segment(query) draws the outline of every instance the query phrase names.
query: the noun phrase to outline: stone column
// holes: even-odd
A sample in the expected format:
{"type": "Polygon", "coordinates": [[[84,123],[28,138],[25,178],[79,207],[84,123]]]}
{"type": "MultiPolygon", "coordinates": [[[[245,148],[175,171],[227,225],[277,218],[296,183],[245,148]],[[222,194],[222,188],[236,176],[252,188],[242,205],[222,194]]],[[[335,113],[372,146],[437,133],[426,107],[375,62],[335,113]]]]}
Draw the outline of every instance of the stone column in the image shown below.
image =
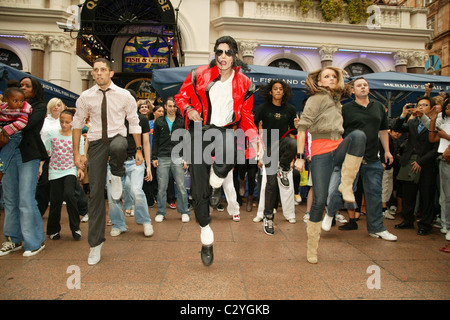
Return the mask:
{"type": "Polygon", "coordinates": [[[70,36],[63,34],[58,34],[56,35],[52,35],[48,37],[49,53],[49,59],[51,66],[48,80],[56,84],[69,89],[70,83],[71,67],[71,51],[76,40],[71,39],[70,36]]]}
{"type": "Polygon", "coordinates": [[[254,52],[258,45],[257,43],[248,41],[241,41],[239,45],[242,58],[245,63],[250,64],[250,65],[254,63],[254,52]]]}
{"type": "Polygon", "coordinates": [[[331,66],[333,62],[334,55],[337,51],[338,50],[337,47],[326,46],[322,46],[321,48],[320,46],[319,52],[321,60],[321,63],[322,67],[331,66]]]}
{"type": "Polygon", "coordinates": [[[395,67],[395,71],[397,72],[401,72],[405,73],[407,72],[408,56],[408,52],[404,51],[399,51],[394,54],[395,67]]]}
{"type": "Polygon", "coordinates": [[[407,69],[408,73],[415,73],[422,74],[424,73],[426,61],[428,60],[428,54],[424,51],[410,51],[408,55],[408,60],[407,69]]]}
{"type": "Polygon", "coordinates": [[[89,89],[89,81],[91,73],[91,69],[86,69],[88,70],[82,69],[78,69],[79,74],[80,72],[82,83],[82,91],[89,89]]]}
{"type": "Polygon", "coordinates": [[[31,64],[31,74],[37,77],[42,79],[44,75],[44,57],[45,49],[47,41],[47,36],[40,34],[25,34],[24,36],[26,40],[30,43],[32,55],[31,64]]]}

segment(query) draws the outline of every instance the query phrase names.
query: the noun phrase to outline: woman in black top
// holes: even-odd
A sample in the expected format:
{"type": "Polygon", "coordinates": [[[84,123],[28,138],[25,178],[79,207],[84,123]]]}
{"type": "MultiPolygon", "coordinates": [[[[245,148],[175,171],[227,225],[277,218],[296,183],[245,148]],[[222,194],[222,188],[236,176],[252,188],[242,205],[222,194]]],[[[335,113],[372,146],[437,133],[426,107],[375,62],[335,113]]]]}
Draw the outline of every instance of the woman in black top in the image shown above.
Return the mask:
{"type": "Polygon", "coordinates": [[[4,234],[7,240],[0,250],[0,256],[19,250],[24,247],[24,256],[32,256],[38,253],[45,247],[44,243],[45,237],[43,230],[43,222],[35,198],[36,185],[39,173],[40,161],[47,158],[46,150],[40,136],[40,132],[47,113],[42,84],[33,77],[26,77],[20,80],[20,87],[25,95],[25,99],[32,107],[32,112],[29,117],[27,126],[23,130],[23,137],[9,164],[5,169],[3,179],[3,184],[5,213],[4,234]]]}

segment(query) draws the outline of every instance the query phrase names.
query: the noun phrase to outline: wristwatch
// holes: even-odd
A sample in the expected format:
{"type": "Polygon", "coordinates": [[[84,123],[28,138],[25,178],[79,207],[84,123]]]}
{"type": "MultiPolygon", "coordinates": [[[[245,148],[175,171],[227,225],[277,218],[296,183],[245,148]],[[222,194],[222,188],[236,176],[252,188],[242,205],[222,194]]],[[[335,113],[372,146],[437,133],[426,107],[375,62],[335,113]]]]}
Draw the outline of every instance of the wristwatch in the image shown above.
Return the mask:
{"type": "Polygon", "coordinates": [[[303,153],[297,153],[297,159],[301,159],[305,160],[305,154],[303,153]]]}
{"type": "Polygon", "coordinates": [[[138,146],[137,148],[136,146],[136,151],[141,150],[144,148],[142,146],[138,146]]]}

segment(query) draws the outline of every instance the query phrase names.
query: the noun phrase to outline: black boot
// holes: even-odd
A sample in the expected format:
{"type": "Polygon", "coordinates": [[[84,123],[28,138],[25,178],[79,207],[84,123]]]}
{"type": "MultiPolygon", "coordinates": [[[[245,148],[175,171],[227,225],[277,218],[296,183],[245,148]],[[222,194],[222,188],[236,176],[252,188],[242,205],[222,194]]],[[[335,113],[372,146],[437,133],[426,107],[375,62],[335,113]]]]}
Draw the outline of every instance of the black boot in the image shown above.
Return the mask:
{"type": "Polygon", "coordinates": [[[357,219],[355,219],[351,218],[349,222],[343,225],[338,228],[340,230],[348,231],[349,230],[357,230],[358,228],[357,222],[356,224],[357,219]]]}

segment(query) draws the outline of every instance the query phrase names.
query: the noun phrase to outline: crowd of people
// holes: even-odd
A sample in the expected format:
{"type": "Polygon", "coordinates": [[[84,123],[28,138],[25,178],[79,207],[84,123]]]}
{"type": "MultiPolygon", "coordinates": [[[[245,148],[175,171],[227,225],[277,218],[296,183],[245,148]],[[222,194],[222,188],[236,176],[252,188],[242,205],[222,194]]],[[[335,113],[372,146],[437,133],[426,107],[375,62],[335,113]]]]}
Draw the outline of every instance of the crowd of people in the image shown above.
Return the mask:
{"type": "MultiPolygon", "coordinates": [[[[154,232],[148,208],[157,207],[155,221],[161,224],[167,215],[167,207],[177,209],[183,223],[190,222],[192,210],[200,227],[201,259],[206,267],[214,262],[214,233],[210,225],[212,209],[223,211],[223,203],[227,202],[227,211],[235,222],[240,221],[240,209],[246,196],[246,212],[252,212],[257,205],[254,223],[262,222],[264,233],[275,235],[274,220],[280,203],[285,220],[296,224],[295,205],[300,204],[300,177],[306,173],[307,212],[305,216],[307,239],[307,262],[318,264],[320,235],[331,230],[337,220],[342,222],[339,231],[357,230],[360,215],[365,214],[369,236],[395,242],[398,238],[384,227],[383,219],[395,219],[397,213],[403,220],[394,227],[398,229],[413,228],[417,220],[418,235],[428,235],[436,224],[450,241],[450,108],[448,95],[430,96],[432,85],[427,85],[424,95],[414,104],[405,104],[400,116],[389,122],[385,106],[369,97],[369,82],[362,77],[345,84],[343,69],[331,66],[309,73],[305,83],[310,92],[300,115],[290,103],[291,87],[282,80],[271,80],[256,93],[256,88],[241,70],[248,66],[238,58],[238,45],[232,37],[224,36],[216,40],[212,62],[191,71],[177,94],[160,104],[137,98],[133,91],[118,87],[112,80],[114,72],[109,61],[101,58],[94,61],[92,73],[95,85],[81,94],[74,108],[67,108],[59,98],[53,98],[45,106],[42,86],[35,78],[25,77],[5,90],[0,113],[0,170],[5,216],[3,232],[6,239],[0,250],[0,256],[22,249],[24,256],[33,256],[45,248],[45,239],[58,240],[62,231],[60,224],[62,205],[66,204],[71,234],[76,241],[82,238],[80,222],[89,222],[87,239],[90,249],[87,263],[95,266],[101,259],[101,251],[105,241],[105,225],[112,224],[110,235],[116,237],[128,230],[125,216],[134,216],[135,222],[143,227],[144,236],[151,237],[154,232]],[[264,101],[261,105],[254,106],[254,94],[260,94],[264,101]],[[353,96],[352,101],[342,105],[341,100],[353,96]],[[47,211],[49,216],[45,227],[42,218],[47,211]],[[348,222],[340,213],[347,210],[348,222]]],[[[450,253],[449,245],[440,249],[450,253]]]]}

